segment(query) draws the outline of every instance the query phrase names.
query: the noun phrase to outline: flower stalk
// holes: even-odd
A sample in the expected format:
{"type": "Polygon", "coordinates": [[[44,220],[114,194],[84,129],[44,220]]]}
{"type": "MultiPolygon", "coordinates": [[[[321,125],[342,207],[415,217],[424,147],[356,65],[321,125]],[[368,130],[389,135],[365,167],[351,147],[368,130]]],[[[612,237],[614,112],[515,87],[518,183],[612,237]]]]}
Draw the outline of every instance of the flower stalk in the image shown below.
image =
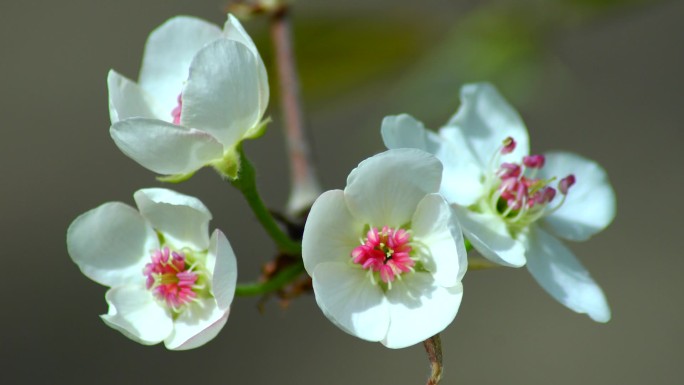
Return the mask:
{"type": "Polygon", "coordinates": [[[250,207],[265,230],[274,241],[279,251],[285,254],[295,256],[301,255],[301,245],[297,242],[291,239],[279,226],[264,203],[259,194],[256,184],[256,176],[254,167],[245,155],[241,145],[239,145],[237,151],[239,158],[240,169],[237,178],[231,180],[231,183],[242,193],[250,207]]]}
{"type": "Polygon", "coordinates": [[[271,35],[274,47],[280,91],[281,104],[284,121],[284,128],[291,172],[291,191],[287,206],[288,214],[296,215],[309,208],[321,192],[320,185],[317,178],[307,135],[304,125],[299,88],[299,83],[293,51],[291,25],[288,6],[283,4],[271,15],[271,35]]]}
{"type": "Polygon", "coordinates": [[[423,341],[424,346],[430,362],[431,372],[430,376],[426,384],[429,385],[436,385],[440,383],[443,369],[441,339],[439,333],[423,341]]]}
{"type": "Polygon", "coordinates": [[[253,296],[264,295],[279,290],[300,276],[304,269],[303,263],[299,262],[285,268],[274,277],[266,282],[246,284],[238,284],[235,293],[236,296],[253,296]]]}

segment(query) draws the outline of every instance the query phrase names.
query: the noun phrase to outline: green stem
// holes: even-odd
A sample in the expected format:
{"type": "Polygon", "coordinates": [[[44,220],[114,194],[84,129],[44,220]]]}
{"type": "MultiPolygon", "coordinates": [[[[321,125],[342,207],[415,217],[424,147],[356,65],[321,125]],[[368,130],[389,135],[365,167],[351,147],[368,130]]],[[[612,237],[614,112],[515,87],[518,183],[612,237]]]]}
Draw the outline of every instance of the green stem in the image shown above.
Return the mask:
{"type": "Polygon", "coordinates": [[[294,256],[301,255],[301,245],[297,242],[292,240],[278,225],[269,211],[264,204],[257,190],[256,182],[255,169],[244,154],[242,146],[238,145],[237,151],[239,158],[240,167],[237,178],[230,181],[243,195],[247,201],[250,207],[265,230],[275,242],[279,250],[286,254],[294,256]]]}
{"type": "Polygon", "coordinates": [[[235,296],[252,296],[263,295],[280,289],[298,277],[304,270],[303,263],[299,262],[284,269],[274,277],[266,282],[261,283],[243,284],[239,284],[236,289],[235,296]]]}

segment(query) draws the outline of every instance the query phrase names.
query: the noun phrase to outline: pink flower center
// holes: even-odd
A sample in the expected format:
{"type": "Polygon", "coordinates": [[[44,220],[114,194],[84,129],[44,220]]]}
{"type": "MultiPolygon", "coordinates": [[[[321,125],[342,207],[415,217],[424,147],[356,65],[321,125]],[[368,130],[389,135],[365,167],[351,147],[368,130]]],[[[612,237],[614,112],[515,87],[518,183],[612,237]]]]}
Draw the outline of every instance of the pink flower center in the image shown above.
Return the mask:
{"type": "Polygon", "coordinates": [[[177,106],[171,111],[171,115],[173,118],[173,124],[178,125],[180,125],[181,114],[182,110],[182,93],[178,95],[177,100],[177,106]]]}
{"type": "Polygon", "coordinates": [[[378,273],[381,280],[385,283],[389,284],[402,274],[413,270],[415,262],[410,255],[412,248],[410,244],[411,235],[404,229],[396,229],[385,226],[380,232],[377,228],[371,228],[367,233],[367,235],[362,244],[354,249],[351,254],[353,262],[372,273],[378,273]]]}
{"type": "Polygon", "coordinates": [[[181,252],[171,251],[167,246],[160,250],[155,250],[152,254],[150,263],[146,264],[143,273],[146,277],[146,286],[154,295],[159,300],[165,302],[167,306],[177,311],[184,305],[194,300],[197,296],[197,290],[202,289],[198,284],[199,274],[193,270],[194,266],[188,266],[185,255],[181,252]]]}
{"type": "MultiPolygon", "coordinates": [[[[556,210],[563,204],[571,186],[575,183],[575,176],[571,174],[560,180],[556,188],[550,186],[556,177],[547,180],[538,178],[535,176],[545,165],[545,157],[541,155],[524,156],[521,163],[501,163],[498,169],[494,171],[493,178],[489,178],[489,184],[494,192],[491,197],[490,204],[494,209],[511,223],[517,223],[523,226],[532,222],[556,210]],[[559,191],[563,198],[554,208],[549,208],[549,204],[554,200],[559,191]]],[[[515,150],[516,142],[510,137],[505,139],[502,146],[497,152],[492,160],[493,164],[498,164],[501,155],[509,154],[515,150]]]]}
{"type": "MultiPolygon", "coordinates": [[[[503,163],[498,173],[501,183],[499,189],[500,193],[500,197],[505,203],[506,207],[512,210],[520,210],[524,207],[531,209],[541,205],[545,205],[551,202],[556,195],[556,189],[547,185],[550,181],[542,180],[537,178],[525,176],[519,164],[503,163]]],[[[535,156],[544,158],[540,154],[535,156]]]]}

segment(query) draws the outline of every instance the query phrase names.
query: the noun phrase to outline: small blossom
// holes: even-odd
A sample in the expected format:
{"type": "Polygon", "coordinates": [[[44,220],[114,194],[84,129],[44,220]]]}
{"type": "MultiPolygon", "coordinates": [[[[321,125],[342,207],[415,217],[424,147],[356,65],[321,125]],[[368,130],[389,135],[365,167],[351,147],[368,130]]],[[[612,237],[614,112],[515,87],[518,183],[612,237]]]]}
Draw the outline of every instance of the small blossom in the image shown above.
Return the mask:
{"type": "Polygon", "coordinates": [[[233,16],[229,15],[223,31],[217,26],[196,18],[181,16],[170,19],[151,33],[146,43],[138,84],[111,70],[108,77],[109,101],[111,124],[110,133],[116,144],[125,154],[143,166],[157,173],[177,177],[188,176],[205,165],[212,165],[233,178],[238,170],[235,148],[243,139],[258,136],[263,128],[262,117],[267,106],[269,95],[267,75],[263,62],[253,42],[241,25],[233,16]]]}
{"type": "Polygon", "coordinates": [[[555,152],[542,155],[529,155],[528,133],[518,114],[490,84],[473,84],[464,86],[461,92],[462,107],[437,134],[429,131],[419,122],[406,114],[384,118],[382,129],[383,140],[388,148],[419,148],[434,154],[443,162],[444,168],[441,192],[454,208],[466,237],[483,256],[497,263],[515,267],[526,265],[531,274],[544,289],[563,305],[577,312],[587,314],[596,321],[605,322],[610,319],[610,310],[602,291],[574,255],[556,237],[574,241],[586,240],[610,224],[615,214],[615,197],[605,172],[597,163],[571,153],[555,152]]]}
{"type": "Polygon", "coordinates": [[[364,340],[378,341],[390,348],[403,348],[420,342],[442,331],[454,320],[462,298],[462,279],[467,267],[466,255],[461,231],[446,201],[437,193],[442,171],[440,162],[430,154],[413,149],[389,150],[365,160],[348,176],[346,189],[327,191],[316,200],[306,222],[302,246],[304,265],[312,280],[317,303],[328,318],[343,330],[364,340]]]}
{"type": "Polygon", "coordinates": [[[70,226],[67,233],[67,245],[70,256],[86,276],[99,283],[110,287],[105,296],[110,311],[101,317],[105,323],[137,342],[148,345],[163,342],[167,348],[175,350],[191,349],[202,345],[214,338],[226,322],[235,290],[237,274],[236,261],[232,248],[223,233],[216,229],[209,239],[208,226],[211,214],[199,200],[167,189],[151,188],[137,191],[134,196],[139,212],[125,204],[117,202],[106,203],[79,216],[70,226]]]}

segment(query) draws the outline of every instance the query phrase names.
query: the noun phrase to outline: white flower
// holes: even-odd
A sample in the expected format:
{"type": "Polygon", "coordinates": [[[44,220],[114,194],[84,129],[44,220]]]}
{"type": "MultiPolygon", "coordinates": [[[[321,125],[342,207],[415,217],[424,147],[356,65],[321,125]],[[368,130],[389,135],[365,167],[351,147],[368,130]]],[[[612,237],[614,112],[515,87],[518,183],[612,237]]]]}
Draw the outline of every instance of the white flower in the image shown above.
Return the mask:
{"type": "Polygon", "coordinates": [[[263,128],[261,119],[267,106],[269,95],[267,75],[263,62],[252,40],[237,20],[230,14],[222,32],[217,26],[196,18],[181,16],[170,19],[151,33],[146,43],[138,85],[111,70],[108,77],[110,117],[112,124],[110,132],[117,146],[128,156],[143,166],[159,174],[187,176],[206,165],[211,165],[231,174],[237,173],[235,147],[242,139],[258,136],[263,128]]]}
{"type": "Polygon", "coordinates": [[[527,131],[518,114],[490,84],[469,84],[461,89],[462,107],[437,134],[426,130],[422,124],[408,115],[386,117],[381,130],[387,148],[419,148],[434,154],[443,162],[444,170],[440,192],[454,207],[466,237],[481,254],[492,261],[505,265],[518,267],[526,264],[531,274],[546,291],[562,304],[579,313],[587,313],[594,321],[607,322],[610,318],[610,310],[602,291],[571,251],[558,240],[556,236],[573,241],[584,241],[607,226],[615,216],[615,196],[604,170],[594,162],[571,153],[554,152],[543,155],[529,155],[529,141],[527,131]]]}
{"type": "Polygon", "coordinates": [[[195,348],[214,338],[226,322],[235,290],[237,274],[236,260],[230,244],[221,231],[215,230],[210,239],[208,235],[208,224],[212,216],[199,199],[161,188],[151,188],[137,191],[134,196],[139,212],[127,205],[119,202],[106,203],[79,216],[70,226],[67,233],[67,245],[70,256],[86,276],[99,283],[111,287],[105,295],[110,308],[107,314],[101,316],[105,323],[137,342],[148,345],[163,341],[168,349],[181,350],[195,348]]]}
{"type": "Polygon", "coordinates": [[[462,279],[467,267],[466,255],[461,231],[446,201],[438,194],[442,167],[436,158],[422,151],[405,149],[387,151],[363,161],[349,176],[345,190],[329,190],[316,199],[306,222],[302,244],[304,265],[312,280],[317,303],[328,318],[341,329],[364,340],[379,341],[389,348],[402,348],[418,343],[442,331],[454,320],[462,298],[462,279]]]}

